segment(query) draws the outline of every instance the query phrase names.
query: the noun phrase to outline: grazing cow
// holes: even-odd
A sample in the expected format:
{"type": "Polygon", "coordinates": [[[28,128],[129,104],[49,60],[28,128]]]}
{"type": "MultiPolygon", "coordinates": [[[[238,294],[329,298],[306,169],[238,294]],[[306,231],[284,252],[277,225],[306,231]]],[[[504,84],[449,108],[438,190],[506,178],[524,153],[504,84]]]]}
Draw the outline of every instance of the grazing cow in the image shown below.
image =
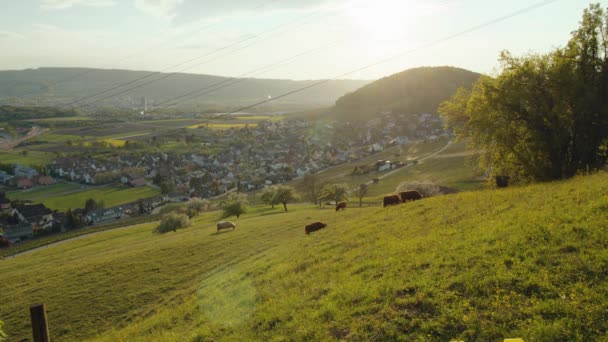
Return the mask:
{"type": "Polygon", "coordinates": [[[423,196],[417,191],[415,190],[406,190],[408,191],[400,192],[399,195],[403,203],[404,202],[413,201],[422,199],[423,196]]]}
{"type": "Polygon", "coordinates": [[[401,203],[402,202],[400,196],[398,195],[392,195],[390,196],[385,196],[383,200],[383,206],[386,207],[390,205],[397,205],[401,203]]]}
{"type": "Polygon", "coordinates": [[[305,231],[307,235],[311,233],[312,232],[314,232],[324,228],[328,225],[322,222],[315,222],[310,224],[305,227],[305,231]]]}
{"type": "Polygon", "coordinates": [[[0,237],[0,248],[6,248],[11,246],[11,242],[7,239],[1,236],[0,237]]]}
{"type": "Polygon", "coordinates": [[[347,205],[347,202],[339,202],[336,206],[336,211],[343,210],[345,210],[347,205]]]}
{"type": "Polygon", "coordinates": [[[233,223],[228,221],[223,221],[225,222],[221,222],[217,223],[217,229],[218,233],[221,229],[236,229],[237,225],[233,223]]]}

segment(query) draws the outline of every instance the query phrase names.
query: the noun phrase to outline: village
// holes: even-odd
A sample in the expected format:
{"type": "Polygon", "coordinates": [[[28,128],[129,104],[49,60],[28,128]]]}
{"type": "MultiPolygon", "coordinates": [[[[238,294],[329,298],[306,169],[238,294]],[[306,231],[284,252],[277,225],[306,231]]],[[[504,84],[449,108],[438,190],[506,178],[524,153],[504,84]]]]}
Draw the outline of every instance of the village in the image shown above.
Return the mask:
{"type": "MultiPolygon", "coordinates": [[[[32,203],[26,199],[14,200],[7,191],[0,192],[0,226],[4,237],[13,243],[40,236],[79,228],[83,226],[103,224],[125,218],[147,215],[164,204],[186,201],[190,198],[214,198],[232,192],[254,192],[272,185],[281,184],[315,173],[333,166],[352,162],[380,152],[389,147],[419,140],[433,140],[444,133],[440,119],[435,115],[393,115],[387,113],[356,128],[350,123],[298,120],[264,121],[253,127],[243,127],[222,131],[213,130],[202,125],[183,134],[172,132],[149,136],[144,143],[152,145],[177,136],[189,142],[189,151],[148,151],[128,150],[108,156],[94,158],[84,152],[56,158],[52,163],[36,168],[18,164],[1,165],[0,183],[6,190],[26,191],[55,184],[59,182],[77,184],[87,187],[113,186],[125,188],[151,187],[158,190],[160,194],[109,207],[86,208],[84,199],[78,208],[69,208],[69,213],[51,209],[40,203],[32,203]]],[[[405,165],[385,159],[352,171],[361,174],[373,171],[385,172],[405,165]]]]}

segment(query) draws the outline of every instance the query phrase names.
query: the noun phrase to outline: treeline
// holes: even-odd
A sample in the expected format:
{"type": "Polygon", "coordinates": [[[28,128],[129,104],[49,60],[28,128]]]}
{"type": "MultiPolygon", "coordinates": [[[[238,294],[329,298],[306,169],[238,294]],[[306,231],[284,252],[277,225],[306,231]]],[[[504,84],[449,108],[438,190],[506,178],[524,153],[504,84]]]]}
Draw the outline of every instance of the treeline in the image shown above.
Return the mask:
{"type": "Polygon", "coordinates": [[[442,104],[440,110],[444,117],[447,127],[452,129],[458,138],[470,138],[470,148],[476,151],[483,151],[479,159],[480,166],[494,176],[508,177],[516,181],[544,181],[571,177],[576,174],[602,168],[608,159],[608,16],[598,3],[590,6],[585,12],[579,28],[574,33],[566,46],[542,55],[535,54],[516,57],[505,51],[501,56],[502,72],[497,78],[484,77],[479,80],[472,90],[462,89],[449,101],[442,104]]]}
{"type": "Polygon", "coordinates": [[[75,110],[69,109],[61,109],[54,107],[19,107],[4,105],[0,107],[0,121],[14,121],[38,119],[44,119],[76,116],[79,114],[75,110]]]}

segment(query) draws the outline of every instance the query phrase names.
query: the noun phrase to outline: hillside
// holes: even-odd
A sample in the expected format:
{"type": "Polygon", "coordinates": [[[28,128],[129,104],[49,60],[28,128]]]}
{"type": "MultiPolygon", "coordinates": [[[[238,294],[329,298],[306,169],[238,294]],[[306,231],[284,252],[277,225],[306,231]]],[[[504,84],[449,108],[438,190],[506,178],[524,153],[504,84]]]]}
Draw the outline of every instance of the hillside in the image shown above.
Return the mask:
{"type": "MultiPolygon", "coordinates": [[[[230,80],[225,77],[195,74],[179,74],[169,77],[167,73],[151,76],[152,72],[140,71],[70,68],[41,68],[16,71],[0,71],[0,101],[4,96],[5,102],[14,97],[20,98],[19,104],[33,103],[54,105],[63,102],[67,102],[100,92],[137,79],[147,77],[141,81],[129,85],[128,88],[157,79],[166,78],[135,90],[110,101],[102,102],[106,104],[139,105],[142,97],[146,97],[150,104],[175,97],[230,80]]],[[[319,81],[301,81],[266,79],[248,79],[243,82],[222,89],[186,103],[187,105],[230,106],[248,104],[266,99],[270,96],[277,96],[314,83],[319,81]]],[[[334,80],[278,101],[281,104],[289,104],[305,106],[332,105],[340,96],[357,89],[370,82],[351,80],[334,80]]],[[[114,92],[105,93],[103,97],[113,94],[114,92]]],[[[222,83],[223,87],[230,83],[222,83]]]]}
{"type": "Polygon", "coordinates": [[[367,85],[356,91],[348,94],[338,99],[333,110],[336,116],[346,118],[373,118],[379,113],[387,111],[407,114],[436,113],[440,103],[449,99],[459,87],[471,88],[481,75],[464,69],[449,67],[425,67],[406,70],[397,74],[383,78],[367,85]]]}
{"type": "Polygon", "coordinates": [[[37,302],[47,303],[52,339],[64,341],[95,340],[99,341],[308,340],[501,340],[507,337],[522,337],[534,341],[606,340],[608,327],[604,305],[608,291],[608,230],[608,174],[602,173],[568,181],[442,196],[391,208],[370,207],[339,212],[294,205],[287,214],[268,208],[257,208],[237,221],[239,226],[234,232],[214,233],[218,213],[204,214],[189,228],[161,236],[152,233],[153,224],[145,224],[75,240],[0,262],[0,276],[3,286],[0,314],[11,341],[29,337],[28,305],[37,302]],[[329,228],[306,237],[303,225],[315,220],[327,221],[329,228]]]}

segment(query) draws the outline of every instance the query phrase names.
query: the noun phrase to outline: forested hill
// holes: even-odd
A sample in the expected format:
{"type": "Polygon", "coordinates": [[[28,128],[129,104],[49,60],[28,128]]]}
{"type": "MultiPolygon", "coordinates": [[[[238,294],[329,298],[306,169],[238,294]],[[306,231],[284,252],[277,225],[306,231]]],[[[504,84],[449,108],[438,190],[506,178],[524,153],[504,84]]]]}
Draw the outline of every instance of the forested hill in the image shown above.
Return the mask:
{"type": "MultiPolygon", "coordinates": [[[[189,104],[208,104],[222,106],[247,105],[302,88],[317,82],[313,80],[301,81],[270,79],[254,79],[238,80],[216,76],[196,74],[157,74],[147,71],[112,70],[76,68],[40,68],[16,71],[0,71],[0,100],[7,104],[25,105],[29,104],[50,105],[77,99],[104,91],[137,79],[142,80],[110,92],[106,92],[100,98],[155,80],[149,84],[104,101],[105,105],[129,105],[141,103],[141,97],[146,97],[149,103],[170,99],[204,88],[206,92],[217,87],[223,88],[189,102],[189,104]],[[10,103],[11,99],[20,103],[10,103]]],[[[276,101],[281,104],[289,104],[319,106],[332,106],[338,98],[363,86],[370,81],[350,80],[334,80],[276,101]]]]}
{"type": "Polygon", "coordinates": [[[480,78],[480,74],[463,69],[452,67],[424,67],[407,70],[379,80],[369,84],[358,90],[344,96],[337,101],[333,111],[336,116],[354,118],[365,118],[372,117],[383,111],[395,111],[403,113],[436,113],[440,103],[449,99],[460,86],[470,88],[480,78]]]}

